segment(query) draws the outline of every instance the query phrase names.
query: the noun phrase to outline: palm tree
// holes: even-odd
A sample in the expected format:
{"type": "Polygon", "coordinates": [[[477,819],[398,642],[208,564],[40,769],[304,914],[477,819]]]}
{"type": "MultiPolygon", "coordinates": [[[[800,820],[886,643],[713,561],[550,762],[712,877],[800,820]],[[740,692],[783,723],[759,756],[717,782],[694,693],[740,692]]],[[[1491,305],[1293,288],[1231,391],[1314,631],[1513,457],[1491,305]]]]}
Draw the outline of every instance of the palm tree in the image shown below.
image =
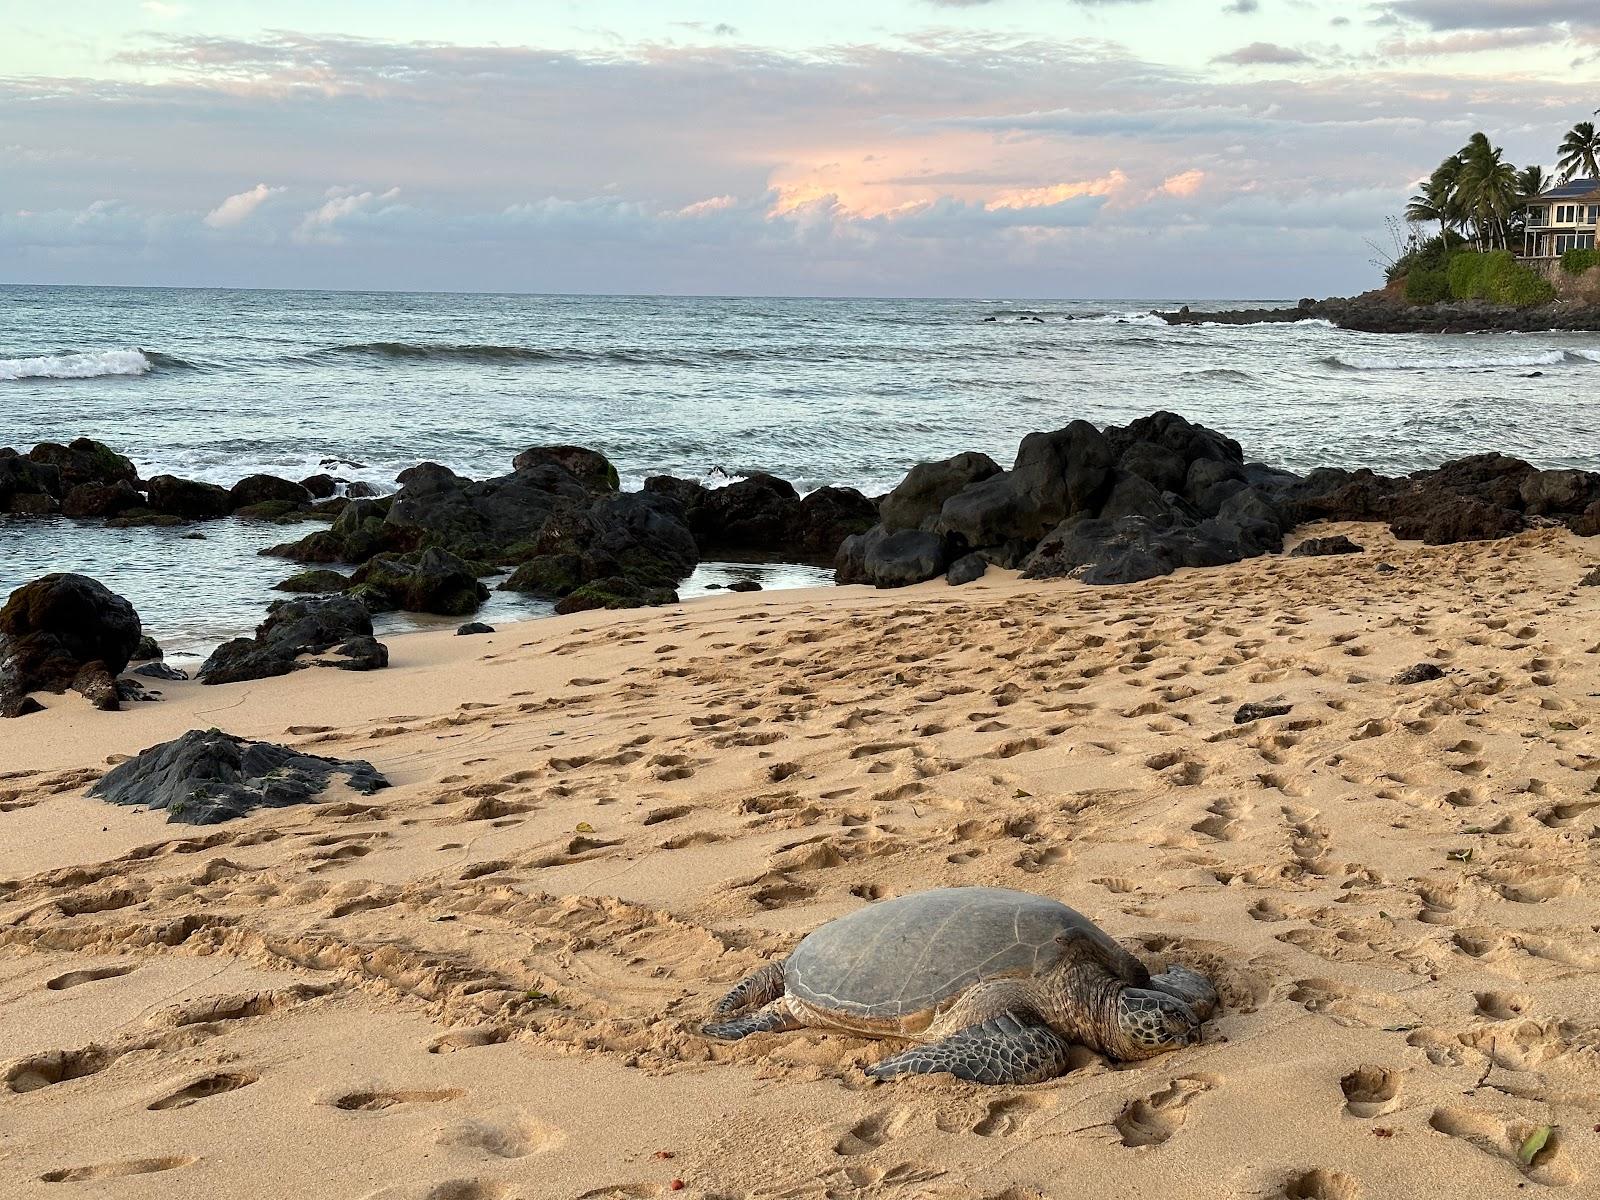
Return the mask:
{"type": "Polygon", "coordinates": [[[1449,230],[1460,218],[1457,193],[1462,164],[1461,155],[1451,155],[1437,167],[1417,195],[1411,197],[1406,210],[1406,220],[1415,222],[1436,221],[1440,223],[1440,239],[1445,239],[1449,230]]]}
{"type": "Polygon", "coordinates": [[[1498,241],[1501,246],[1508,244],[1507,223],[1517,204],[1519,195],[1517,169],[1504,159],[1502,149],[1492,146],[1486,134],[1474,133],[1460,155],[1463,164],[1458,184],[1458,194],[1464,210],[1472,219],[1480,248],[1492,247],[1498,241]]]}
{"type": "Polygon", "coordinates": [[[1578,122],[1567,134],[1558,151],[1559,156],[1557,165],[1562,183],[1569,181],[1581,171],[1586,178],[1600,177],[1600,161],[1596,161],[1600,153],[1600,137],[1593,122],[1578,122]]]}
{"type": "Polygon", "coordinates": [[[1551,180],[1541,165],[1532,165],[1523,169],[1517,176],[1517,184],[1520,195],[1525,199],[1531,199],[1543,193],[1550,186],[1551,180]]]}

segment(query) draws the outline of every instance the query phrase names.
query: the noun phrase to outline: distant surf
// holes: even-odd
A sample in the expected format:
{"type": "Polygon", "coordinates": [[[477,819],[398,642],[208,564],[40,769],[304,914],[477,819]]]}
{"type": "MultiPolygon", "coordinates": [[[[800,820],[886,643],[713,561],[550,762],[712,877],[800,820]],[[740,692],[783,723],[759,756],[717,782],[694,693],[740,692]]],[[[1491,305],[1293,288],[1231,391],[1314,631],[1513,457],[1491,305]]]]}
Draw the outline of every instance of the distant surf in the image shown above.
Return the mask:
{"type": "Polygon", "coordinates": [[[1336,370],[1359,371],[1467,371],[1503,368],[1531,368],[1600,365],[1600,351],[1580,350],[1551,350],[1525,354],[1467,356],[1448,358],[1415,357],[1398,359],[1374,356],[1327,356],[1320,360],[1322,364],[1336,370]]]}
{"type": "Polygon", "coordinates": [[[45,379],[82,379],[109,376],[137,376],[147,374],[159,368],[186,367],[190,365],[182,359],[137,349],[117,349],[13,358],[0,358],[0,380],[45,379]]]}

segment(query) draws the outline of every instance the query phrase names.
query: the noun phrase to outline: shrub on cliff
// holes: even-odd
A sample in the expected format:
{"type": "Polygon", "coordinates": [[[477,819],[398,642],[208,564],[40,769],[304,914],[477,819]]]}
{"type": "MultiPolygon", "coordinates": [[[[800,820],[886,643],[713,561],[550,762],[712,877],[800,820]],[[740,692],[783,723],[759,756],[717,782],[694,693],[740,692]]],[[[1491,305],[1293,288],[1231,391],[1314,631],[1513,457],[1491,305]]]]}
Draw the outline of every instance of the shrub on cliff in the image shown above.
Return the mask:
{"type": "Polygon", "coordinates": [[[1450,298],[1450,283],[1445,271],[1438,269],[1414,269],[1406,276],[1405,296],[1408,301],[1415,304],[1431,304],[1441,302],[1450,298]]]}
{"type": "Polygon", "coordinates": [[[1600,265],[1600,248],[1569,249],[1561,257],[1561,269],[1566,275],[1573,276],[1581,275],[1592,268],[1600,265]]]}
{"type": "Polygon", "coordinates": [[[1479,299],[1498,304],[1525,307],[1550,302],[1555,296],[1554,287],[1536,272],[1518,263],[1510,252],[1502,250],[1485,253],[1459,252],[1451,257],[1446,273],[1451,297],[1457,300],[1479,299]]]}

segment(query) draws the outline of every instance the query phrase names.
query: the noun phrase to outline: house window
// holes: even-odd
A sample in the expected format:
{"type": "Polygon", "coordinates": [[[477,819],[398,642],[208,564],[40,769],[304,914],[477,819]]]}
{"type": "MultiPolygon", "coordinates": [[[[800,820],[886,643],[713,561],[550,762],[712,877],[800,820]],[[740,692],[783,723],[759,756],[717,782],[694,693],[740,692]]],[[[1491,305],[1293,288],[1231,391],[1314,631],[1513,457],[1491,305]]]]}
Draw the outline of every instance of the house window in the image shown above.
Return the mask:
{"type": "Polygon", "coordinates": [[[1595,242],[1595,236],[1592,232],[1581,234],[1566,234],[1556,235],[1554,239],[1554,255],[1559,256],[1572,249],[1593,249],[1595,242]]]}
{"type": "Polygon", "coordinates": [[[1588,208],[1587,219],[1586,223],[1591,224],[1600,224],[1600,205],[1590,205],[1588,208]]]}
{"type": "Polygon", "coordinates": [[[1549,209],[1546,207],[1530,208],[1528,214],[1528,226],[1533,227],[1543,227],[1548,223],[1549,209]]]}
{"type": "Polygon", "coordinates": [[[1577,224],[1580,206],[1574,205],[1557,205],[1555,209],[1555,224],[1577,224]]]}

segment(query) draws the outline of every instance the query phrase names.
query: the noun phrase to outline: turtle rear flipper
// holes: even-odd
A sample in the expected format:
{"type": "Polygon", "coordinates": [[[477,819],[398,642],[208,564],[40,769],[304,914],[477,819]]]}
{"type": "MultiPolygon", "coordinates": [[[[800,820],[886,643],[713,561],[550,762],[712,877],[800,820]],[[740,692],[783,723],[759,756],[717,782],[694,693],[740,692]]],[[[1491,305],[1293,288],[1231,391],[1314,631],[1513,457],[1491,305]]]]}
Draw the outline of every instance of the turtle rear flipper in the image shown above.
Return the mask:
{"type": "Polygon", "coordinates": [[[1058,1076],[1066,1072],[1071,1044],[1031,1013],[1006,1013],[957,1031],[938,1042],[916,1046],[867,1068],[866,1074],[884,1081],[911,1074],[949,1073],[962,1080],[984,1084],[1030,1084],[1058,1076]]]}

